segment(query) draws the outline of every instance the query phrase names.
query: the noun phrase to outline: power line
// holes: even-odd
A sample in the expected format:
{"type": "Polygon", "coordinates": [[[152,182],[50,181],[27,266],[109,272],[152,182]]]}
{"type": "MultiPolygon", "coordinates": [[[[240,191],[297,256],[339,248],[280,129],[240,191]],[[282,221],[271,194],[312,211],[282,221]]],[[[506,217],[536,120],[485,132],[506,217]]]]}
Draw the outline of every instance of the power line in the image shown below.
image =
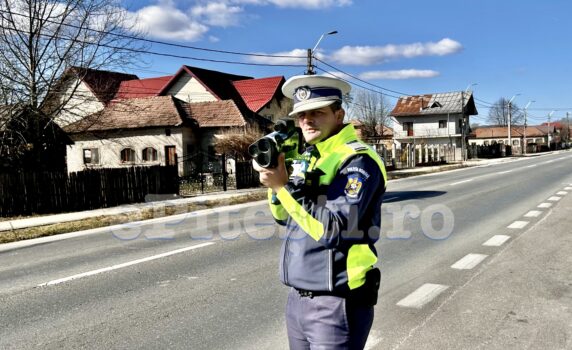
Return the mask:
{"type": "MultiPolygon", "coordinates": [[[[382,87],[371,83],[358,77],[357,77],[329,64],[324,61],[317,58],[315,58],[316,60],[333,69],[337,71],[354,79],[376,88],[394,93],[396,93],[400,95],[411,96],[415,96],[410,94],[400,92],[382,87]]],[[[327,73],[330,73],[326,71],[317,67],[319,69],[327,73]]]]}
{"type": "MultiPolygon", "coordinates": [[[[297,64],[272,64],[256,63],[232,61],[211,59],[179,55],[163,53],[141,49],[137,49],[126,47],[121,47],[100,43],[96,45],[107,48],[137,53],[142,53],[159,56],[201,61],[218,63],[242,65],[253,66],[289,67],[305,67],[305,65],[297,64]]],[[[89,45],[94,44],[87,41],[70,38],[55,35],[41,34],[37,35],[48,37],[72,41],[74,43],[80,43],[89,45]]],[[[22,30],[0,26],[0,28],[11,31],[14,31],[22,33],[28,33],[22,30]]]]}
{"type": "MultiPolygon", "coordinates": [[[[137,37],[135,36],[117,33],[79,26],[72,24],[55,21],[47,19],[42,19],[46,22],[64,26],[93,32],[101,34],[111,35],[127,39],[135,40],[168,46],[209,52],[236,55],[256,57],[282,58],[293,59],[303,59],[307,57],[305,56],[277,55],[267,54],[249,53],[234,51],[212,49],[188,45],[171,43],[159,40],[150,39],[137,37]]],[[[0,12],[20,16],[26,18],[33,18],[28,15],[11,11],[0,10],[0,12]]]]}

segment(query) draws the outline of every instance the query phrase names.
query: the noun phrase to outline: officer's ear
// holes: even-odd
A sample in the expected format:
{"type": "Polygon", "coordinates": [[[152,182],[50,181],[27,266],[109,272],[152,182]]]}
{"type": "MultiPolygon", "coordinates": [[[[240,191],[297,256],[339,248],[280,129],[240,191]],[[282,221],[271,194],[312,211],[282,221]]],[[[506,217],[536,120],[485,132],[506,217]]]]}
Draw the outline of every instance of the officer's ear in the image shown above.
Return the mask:
{"type": "Polygon", "coordinates": [[[342,107],[335,112],[335,113],[337,120],[339,123],[343,123],[343,122],[345,115],[345,111],[342,107]]]}

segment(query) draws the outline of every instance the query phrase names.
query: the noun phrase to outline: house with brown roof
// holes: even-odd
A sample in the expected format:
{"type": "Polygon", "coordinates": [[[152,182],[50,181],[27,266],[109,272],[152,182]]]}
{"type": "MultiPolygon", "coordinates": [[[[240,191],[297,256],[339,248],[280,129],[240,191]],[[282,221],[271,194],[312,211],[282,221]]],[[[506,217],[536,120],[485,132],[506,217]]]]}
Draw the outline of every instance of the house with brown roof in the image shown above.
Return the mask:
{"type": "MultiPolygon", "coordinates": [[[[549,141],[549,136],[551,139],[556,132],[555,125],[550,126],[546,125],[530,126],[516,126],[511,126],[511,132],[512,154],[523,154],[523,145],[527,145],[526,153],[533,153],[548,149],[549,141]]],[[[508,136],[508,126],[479,126],[471,131],[468,141],[471,146],[492,146],[496,144],[509,145],[508,136]]]]}
{"type": "Polygon", "coordinates": [[[256,126],[264,131],[272,125],[271,119],[282,109],[288,99],[281,94],[281,87],[284,82],[284,77],[277,77],[258,79],[198,68],[184,65],[175,75],[153,78],[124,80],[118,84],[113,98],[103,109],[65,127],[75,141],[75,145],[68,147],[68,171],[76,171],[92,167],[117,167],[139,165],[178,164],[180,176],[187,175],[200,164],[207,164],[215,158],[214,142],[216,135],[229,128],[235,129],[256,126]]]}
{"type": "Polygon", "coordinates": [[[464,159],[462,151],[469,129],[469,116],[478,114],[472,92],[461,91],[457,92],[437,93],[421,95],[400,97],[390,115],[395,119],[394,136],[395,149],[404,151],[408,154],[416,154],[414,163],[424,163],[431,160],[442,159],[449,161],[460,161],[464,159]]]}

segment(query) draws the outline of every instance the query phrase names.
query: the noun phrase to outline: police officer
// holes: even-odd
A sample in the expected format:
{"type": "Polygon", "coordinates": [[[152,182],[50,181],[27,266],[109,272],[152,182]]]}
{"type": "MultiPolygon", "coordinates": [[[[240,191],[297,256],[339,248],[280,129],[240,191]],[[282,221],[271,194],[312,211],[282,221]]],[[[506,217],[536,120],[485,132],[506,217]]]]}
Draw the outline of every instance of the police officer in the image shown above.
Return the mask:
{"type": "Polygon", "coordinates": [[[342,106],[342,97],[350,91],[350,85],[341,80],[323,76],[296,76],[287,80],[281,89],[284,95],[295,100],[291,115],[297,118],[307,147],[302,157],[293,161],[290,174],[285,166],[284,155],[280,155],[277,168],[265,169],[254,162],[254,167],[259,173],[261,183],[269,188],[269,199],[271,212],[277,222],[287,227],[287,235],[281,250],[280,275],[282,282],[291,287],[286,307],[286,322],[290,349],[363,349],[372,325],[379,284],[379,270],[375,266],[378,258],[374,244],[379,237],[381,214],[381,198],[385,191],[386,175],[383,162],[374,151],[358,139],[352,124],[343,124],[345,112],[342,106]]]}

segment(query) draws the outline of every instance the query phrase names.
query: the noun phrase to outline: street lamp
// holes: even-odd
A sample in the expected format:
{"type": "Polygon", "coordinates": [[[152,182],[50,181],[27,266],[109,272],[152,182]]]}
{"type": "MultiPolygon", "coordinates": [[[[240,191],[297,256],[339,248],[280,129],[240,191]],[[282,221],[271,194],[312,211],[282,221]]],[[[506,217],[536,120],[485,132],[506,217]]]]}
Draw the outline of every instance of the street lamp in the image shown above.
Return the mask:
{"type": "Polygon", "coordinates": [[[551,143],[550,132],[550,128],[551,118],[555,110],[552,110],[548,115],[548,127],[547,131],[548,143],[549,150],[551,150],[551,143]]]}
{"type": "Polygon", "coordinates": [[[518,96],[522,94],[518,93],[517,93],[509,100],[508,105],[508,143],[512,150],[511,132],[512,112],[512,101],[518,96]]]}
{"type": "Polygon", "coordinates": [[[473,86],[475,86],[479,84],[477,83],[473,83],[469,84],[465,90],[465,93],[468,93],[470,88],[473,86]]]}
{"type": "Polygon", "coordinates": [[[318,46],[322,40],[325,36],[330,35],[336,34],[339,32],[335,30],[327,33],[322,34],[319,39],[315,45],[312,49],[307,49],[307,70],[305,74],[308,75],[314,75],[316,74],[313,68],[312,62],[312,58],[318,46]]]}
{"type": "Polygon", "coordinates": [[[524,124],[523,141],[524,145],[523,146],[523,154],[526,154],[527,142],[526,136],[527,118],[527,109],[530,105],[532,103],[537,102],[533,100],[530,100],[526,105],[524,108],[524,124]]]}

